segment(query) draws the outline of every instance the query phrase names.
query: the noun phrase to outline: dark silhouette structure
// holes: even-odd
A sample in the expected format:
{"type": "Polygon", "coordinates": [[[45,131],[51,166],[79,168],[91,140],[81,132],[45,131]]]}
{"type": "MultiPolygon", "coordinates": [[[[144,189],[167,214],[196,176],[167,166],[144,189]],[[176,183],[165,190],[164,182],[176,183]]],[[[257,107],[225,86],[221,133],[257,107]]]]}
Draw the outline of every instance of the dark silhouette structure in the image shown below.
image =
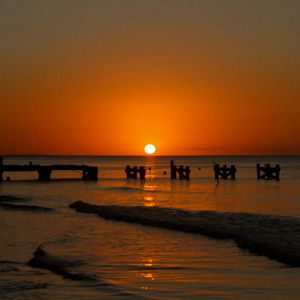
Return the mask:
{"type": "Polygon", "coordinates": [[[190,167],[188,166],[184,167],[183,165],[180,165],[178,169],[176,165],[175,166],[173,161],[172,159],[170,163],[171,175],[171,179],[176,179],[177,177],[177,172],[179,176],[179,179],[183,179],[188,180],[190,179],[190,167]]]}
{"type": "Polygon", "coordinates": [[[235,175],[237,170],[234,164],[229,167],[228,168],[226,164],[222,166],[221,168],[219,164],[214,164],[215,179],[218,180],[220,179],[218,178],[224,179],[228,179],[229,176],[232,179],[230,180],[234,180],[236,179],[235,175]]]}
{"type": "Polygon", "coordinates": [[[30,163],[26,165],[4,165],[3,162],[3,156],[0,160],[0,181],[3,181],[3,172],[37,172],[39,181],[51,181],[51,175],[52,171],[61,170],[66,171],[70,170],[71,171],[82,171],[82,180],[98,180],[98,167],[93,166],[81,165],[42,165],[34,164],[30,163]]]}
{"type": "Polygon", "coordinates": [[[129,179],[137,179],[139,173],[140,179],[145,179],[146,171],[145,167],[144,166],[140,166],[138,169],[137,166],[135,166],[132,168],[131,169],[130,165],[127,165],[125,169],[126,177],[129,179]]]}
{"type": "Polygon", "coordinates": [[[280,174],[280,165],[278,164],[277,163],[275,167],[271,167],[270,164],[265,164],[264,166],[260,166],[260,164],[257,164],[257,179],[265,179],[270,180],[272,179],[279,180],[280,174]]]}

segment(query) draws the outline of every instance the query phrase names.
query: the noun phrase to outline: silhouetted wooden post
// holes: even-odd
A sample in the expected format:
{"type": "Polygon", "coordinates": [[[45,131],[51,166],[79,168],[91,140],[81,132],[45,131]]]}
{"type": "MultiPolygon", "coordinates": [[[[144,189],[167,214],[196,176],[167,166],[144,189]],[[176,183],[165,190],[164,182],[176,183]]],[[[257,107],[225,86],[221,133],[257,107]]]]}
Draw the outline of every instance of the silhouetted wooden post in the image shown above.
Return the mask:
{"type": "Polygon", "coordinates": [[[83,169],[82,172],[82,180],[88,180],[88,173],[86,169],[83,169]]]}
{"type": "Polygon", "coordinates": [[[258,180],[261,179],[260,172],[260,166],[259,162],[256,166],[257,172],[257,178],[258,180]]]}
{"type": "Polygon", "coordinates": [[[176,179],[176,165],[174,165],[174,161],[172,160],[171,159],[170,167],[171,171],[170,169],[171,173],[170,171],[171,175],[171,179],[176,179]]]}
{"type": "Polygon", "coordinates": [[[225,163],[223,166],[223,172],[221,172],[221,175],[223,179],[227,179],[228,177],[227,166],[225,163]]]}
{"type": "Polygon", "coordinates": [[[51,168],[50,168],[46,166],[40,166],[38,170],[38,176],[39,174],[38,180],[41,181],[50,181],[51,179],[51,172],[52,172],[51,168]]]}
{"type": "Polygon", "coordinates": [[[275,171],[275,179],[278,180],[279,180],[280,166],[279,164],[276,164],[275,171]]]}
{"type": "Polygon", "coordinates": [[[183,165],[180,165],[178,169],[179,179],[184,179],[184,170],[183,165]]]}
{"type": "Polygon", "coordinates": [[[271,179],[271,176],[272,172],[271,174],[270,164],[266,164],[265,167],[264,172],[265,170],[265,175],[267,179],[271,179]]]}
{"type": "Polygon", "coordinates": [[[145,167],[141,166],[139,169],[140,177],[140,179],[145,179],[146,171],[145,167]]]}
{"type": "Polygon", "coordinates": [[[125,169],[126,176],[128,179],[131,178],[131,172],[130,165],[127,165],[125,169]]]}
{"type": "Polygon", "coordinates": [[[98,167],[89,167],[89,180],[98,180],[98,167]]]}
{"type": "Polygon", "coordinates": [[[135,167],[134,165],[133,170],[132,178],[137,179],[137,174],[138,170],[136,165],[135,167]]]}
{"type": "Polygon", "coordinates": [[[230,172],[231,176],[231,180],[235,180],[236,178],[235,177],[236,171],[236,167],[233,165],[231,165],[230,172]]]}
{"type": "Polygon", "coordinates": [[[215,164],[214,166],[215,178],[217,181],[219,178],[219,168],[220,170],[219,164],[215,164]]]}
{"type": "Polygon", "coordinates": [[[190,179],[190,171],[191,173],[190,168],[189,166],[186,166],[185,171],[185,179],[188,180],[190,179]]]}

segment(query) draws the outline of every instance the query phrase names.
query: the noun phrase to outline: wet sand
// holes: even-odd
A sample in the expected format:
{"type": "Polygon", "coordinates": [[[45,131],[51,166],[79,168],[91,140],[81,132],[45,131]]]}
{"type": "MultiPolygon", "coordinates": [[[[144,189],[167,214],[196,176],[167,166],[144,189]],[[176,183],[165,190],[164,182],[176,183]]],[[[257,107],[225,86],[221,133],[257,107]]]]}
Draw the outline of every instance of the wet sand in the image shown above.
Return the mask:
{"type": "Polygon", "coordinates": [[[294,267],[300,267],[300,218],[279,216],[245,213],[217,212],[213,211],[203,211],[193,212],[175,209],[156,207],[134,206],[120,206],[116,205],[110,206],[93,205],[80,201],[76,201],[69,206],[79,212],[96,214],[101,217],[108,219],[119,221],[129,222],[181,231],[201,234],[216,238],[227,239],[233,239],[239,247],[246,249],[253,253],[266,256],[270,258],[294,267]]]}

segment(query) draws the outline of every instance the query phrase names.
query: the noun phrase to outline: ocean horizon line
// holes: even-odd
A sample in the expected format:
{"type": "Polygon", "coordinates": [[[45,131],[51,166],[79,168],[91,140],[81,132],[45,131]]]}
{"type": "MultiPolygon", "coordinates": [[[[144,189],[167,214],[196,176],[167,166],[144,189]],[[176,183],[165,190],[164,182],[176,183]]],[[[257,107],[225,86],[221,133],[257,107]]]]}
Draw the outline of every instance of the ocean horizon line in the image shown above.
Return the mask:
{"type": "Polygon", "coordinates": [[[185,155],[181,154],[175,155],[127,155],[123,154],[119,155],[100,155],[94,154],[96,155],[90,154],[87,155],[83,154],[3,154],[0,156],[5,157],[300,157],[300,154],[213,154],[201,155],[203,154],[195,155],[185,155]]]}

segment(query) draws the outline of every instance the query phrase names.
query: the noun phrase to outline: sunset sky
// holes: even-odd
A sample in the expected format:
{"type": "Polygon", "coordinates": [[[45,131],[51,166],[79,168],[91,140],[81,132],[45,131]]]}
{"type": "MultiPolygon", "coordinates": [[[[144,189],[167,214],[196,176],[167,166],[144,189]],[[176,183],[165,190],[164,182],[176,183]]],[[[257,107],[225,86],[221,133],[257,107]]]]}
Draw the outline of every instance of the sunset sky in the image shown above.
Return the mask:
{"type": "Polygon", "coordinates": [[[125,0],[50,0],[0,0],[0,15],[1,52],[0,61],[0,137],[0,154],[117,155],[144,155],[144,144],[153,143],[157,148],[157,155],[300,154],[300,1],[296,0],[125,0]]]}

